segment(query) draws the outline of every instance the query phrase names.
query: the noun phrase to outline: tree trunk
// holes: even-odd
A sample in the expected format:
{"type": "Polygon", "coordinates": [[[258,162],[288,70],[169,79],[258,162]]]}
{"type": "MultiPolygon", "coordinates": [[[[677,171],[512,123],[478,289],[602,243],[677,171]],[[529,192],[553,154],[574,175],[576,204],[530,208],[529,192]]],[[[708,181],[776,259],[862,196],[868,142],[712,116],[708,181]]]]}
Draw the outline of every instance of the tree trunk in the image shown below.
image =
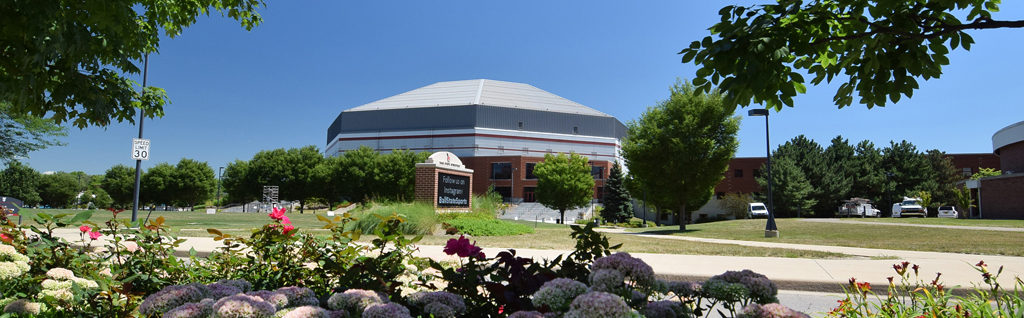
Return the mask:
{"type": "Polygon", "coordinates": [[[661,208],[656,206],[655,209],[655,222],[656,226],[660,226],[661,213],[660,209],[661,208]]]}
{"type": "Polygon", "coordinates": [[[303,199],[304,200],[300,200],[300,214],[304,214],[304,204],[305,200],[303,199]]]}
{"type": "Polygon", "coordinates": [[[686,205],[684,204],[682,205],[681,205],[679,210],[677,214],[678,219],[679,229],[681,231],[685,231],[686,229],[686,224],[689,220],[689,217],[686,216],[686,205]]]}
{"type": "Polygon", "coordinates": [[[560,219],[555,223],[560,224],[564,224],[564,220],[565,220],[564,216],[565,210],[563,209],[561,209],[559,210],[560,214],[560,219]]]}

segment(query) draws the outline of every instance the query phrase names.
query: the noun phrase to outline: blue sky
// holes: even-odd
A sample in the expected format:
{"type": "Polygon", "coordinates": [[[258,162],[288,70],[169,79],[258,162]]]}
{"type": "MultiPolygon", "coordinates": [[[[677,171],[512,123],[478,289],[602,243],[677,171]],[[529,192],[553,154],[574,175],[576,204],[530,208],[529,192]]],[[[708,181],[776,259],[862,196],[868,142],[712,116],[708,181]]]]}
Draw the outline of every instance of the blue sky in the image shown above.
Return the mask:
{"type": "MultiPolygon", "coordinates": [[[[679,49],[708,34],[707,28],[717,21],[721,6],[754,2],[710,1],[445,1],[270,1],[262,13],[266,23],[248,33],[231,19],[216,16],[204,18],[177,38],[162,41],[159,54],[151,56],[149,84],[166,88],[172,102],[163,118],[145,121],[144,136],[152,140],[152,159],[142,164],[144,168],[186,157],[208,162],[215,169],[237,159],[248,160],[259,150],[310,145],[325,148],[326,130],[340,111],[440,81],[482,78],[527,83],[612,115],[625,122],[635,119],[648,107],[665,98],[677,77],[691,78],[697,67],[680,63],[679,49]]],[[[973,31],[976,42],[971,51],[956,50],[941,79],[924,82],[911,100],[870,110],[857,105],[838,110],[830,101],[837,85],[811,87],[796,100],[796,106],[771,115],[772,147],[802,133],[824,145],[840,134],[854,142],[867,139],[882,147],[890,140],[909,140],[922,149],[937,149],[951,153],[991,153],[991,135],[1000,128],[1024,119],[1020,95],[1024,29],[973,31]]],[[[65,145],[31,153],[27,162],[38,171],[83,171],[96,175],[116,164],[134,165],[128,150],[138,126],[117,122],[105,128],[71,129],[65,145]]],[[[740,129],[738,157],[765,155],[763,119],[745,118],[740,129]]],[[[1008,1],[994,18],[1005,20],[1024,19],[1024,1],[1008,1]]]]}

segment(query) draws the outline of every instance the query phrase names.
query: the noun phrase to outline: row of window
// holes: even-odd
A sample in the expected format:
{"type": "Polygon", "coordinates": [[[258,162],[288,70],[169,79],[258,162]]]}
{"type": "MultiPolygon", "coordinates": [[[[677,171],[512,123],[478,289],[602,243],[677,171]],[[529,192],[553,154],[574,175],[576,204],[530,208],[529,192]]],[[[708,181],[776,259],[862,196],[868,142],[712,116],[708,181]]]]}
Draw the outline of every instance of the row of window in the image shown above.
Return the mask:
{"type": "MultiPolygon", "coordinates": [[[[523,202],[536,202],[536,197],[535,195],[536,187],[523,187],[523,196],[522,198],[523,202]]],[[[512,191],[511,187],[505,187],[494,187],[494,192],[500,194],[504,201],[509,201],[512,195],[512,191]]],[[[594,190],[594,196],[599,202],[603,202],[604,191],[604,187],[596,187],[594,190]]]]}
{"type": "MultiPolygon", "coordinates": [[[[734,177],[739,178],[743,177],[744,173],[743,169],[735,169],[734,172],[734,177]]],[[[754,177],[759,177],[761,176],[760,171],[760,169],[753,169],[753,173],[754,177]]]]}
{"type": "MultiPolygon", "coordinates": [[[[512,179],[513,169],[510,162],[491,163],[491,180],[505,180],[512,179]]],[[[604,173],[605,167],[591,165],[591,175],[596,180],[604,179],[604,173]]],[[[525,163],[525,174],[524,178],[528,180],[537,179],[533,172],[536,165],[536,163],[525,163]]]]}

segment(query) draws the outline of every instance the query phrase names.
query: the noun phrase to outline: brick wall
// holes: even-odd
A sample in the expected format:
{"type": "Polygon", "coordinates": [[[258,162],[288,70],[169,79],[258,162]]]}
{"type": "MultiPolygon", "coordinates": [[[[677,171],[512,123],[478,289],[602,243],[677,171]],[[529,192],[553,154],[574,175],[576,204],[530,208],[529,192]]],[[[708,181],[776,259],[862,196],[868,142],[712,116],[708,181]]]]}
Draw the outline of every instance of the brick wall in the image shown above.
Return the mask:
{"type": "Polygon", "coordinates": [[[1014,173],[1016,174],[985,178],[981,180],[980,195],[980,207],[983,218],[990,219],[1024,219],[1024,173],[1014,173]]]}
{"type": "MultiPolygon", "coordinates": [[[[506,156],[492,156],[488,157],[464,157],[460,158],[466,167],[474,170],[474,175],[472,187],[473,194],[485,194],[489,186],[493,185],[496,187],[513,187],[512,192],[512,198],[523,198],[523,191],[525,187],[536,187],[538,181],[534,179],[525,179],[526,175],[526,163],[538,163],[543,161],[544,157],[506,156]],[[491,164],[506,162],[510,163],[513,168],[512,175],[512,179],[501,179],[499,180],[491,179],[491,164]]],[[[595,160],[588,162],[592,165],[604,167],[603,175],[600,180],[595,180],[595,192],[597,187],[603,187],[612,167],[613,163],[609,161],[595,160]]]]}
{"type": "Polygon", "coordinates": [[[1001,165],[1001,170],[1005,172],[1008,171],[1012,171],[1016,173],[1024,173],[1024,142],[1019,142],[1002,147],[999,149],[1001,165]]]}

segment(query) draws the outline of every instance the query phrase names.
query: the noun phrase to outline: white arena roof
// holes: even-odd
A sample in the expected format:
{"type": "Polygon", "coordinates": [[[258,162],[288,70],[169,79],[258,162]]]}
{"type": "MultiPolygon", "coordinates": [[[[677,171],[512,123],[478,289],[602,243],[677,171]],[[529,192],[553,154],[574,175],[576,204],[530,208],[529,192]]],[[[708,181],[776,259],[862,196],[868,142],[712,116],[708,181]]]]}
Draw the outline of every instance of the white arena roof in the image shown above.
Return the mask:
{"type": "Polygon", "coordinates": [[[527,84],[483,79],[470,80],[439,82],[397,95],[379,100],[344,111],[347,112],[437,107],[444,106],[481,105],[576,114],[607,117],[612,116],[527,84]]]}

